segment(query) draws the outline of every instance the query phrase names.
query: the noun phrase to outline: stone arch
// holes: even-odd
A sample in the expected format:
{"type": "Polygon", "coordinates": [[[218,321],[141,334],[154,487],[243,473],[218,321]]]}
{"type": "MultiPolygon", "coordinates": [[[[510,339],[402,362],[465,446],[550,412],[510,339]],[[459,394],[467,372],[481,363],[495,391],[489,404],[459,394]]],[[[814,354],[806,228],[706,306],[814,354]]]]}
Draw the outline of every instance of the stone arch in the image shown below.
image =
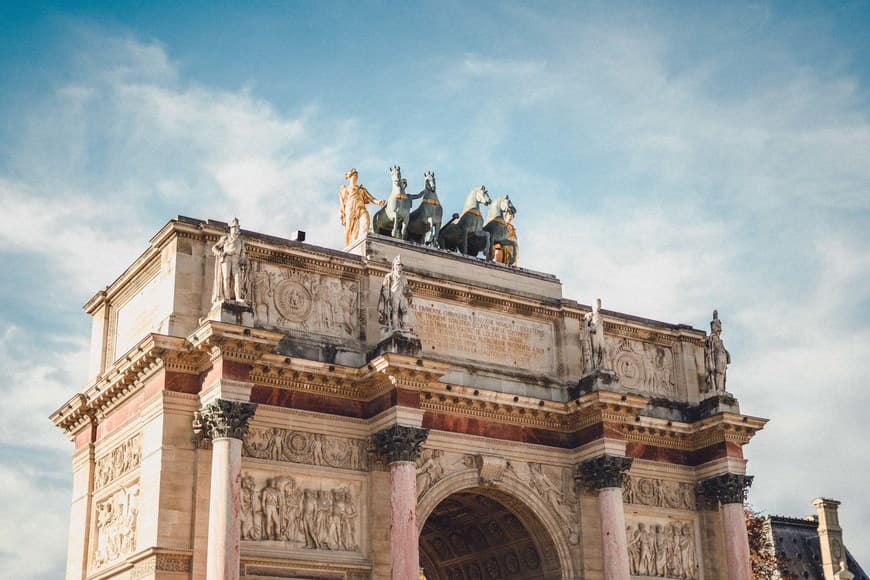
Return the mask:
{"type": "Polygon", "coordinates": [[[505,477],[499,482],[481,484],[478,469],[467,469],[444,476],[439,480],[418,499],[417,513],[418,537],[421,535],[427,521],[437,506],[455,494],[471,493],[494,499],[517,517],[541,551],[542,563],[545,569],[558,570],[562,579],[576,578],[574,561],[562,521],[557,513],[529,486],[513,477],[505,477]]]}

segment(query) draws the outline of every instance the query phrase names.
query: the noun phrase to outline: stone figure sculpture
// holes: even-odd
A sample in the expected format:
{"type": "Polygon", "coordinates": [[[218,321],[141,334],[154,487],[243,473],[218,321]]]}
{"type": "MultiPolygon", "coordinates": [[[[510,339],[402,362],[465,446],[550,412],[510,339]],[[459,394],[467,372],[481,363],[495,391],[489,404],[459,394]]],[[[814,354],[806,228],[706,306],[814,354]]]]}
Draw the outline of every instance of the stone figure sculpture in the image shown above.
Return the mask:
{"type": "Polygon", "coordinates": [[[235,217],[231,223],[229,233],[221,237],[212,249],[215,259],[215,272],[212,299],[213,303],[225,301],[246,302],[248,285],[247,280],[249,269],[249,265],[245,243],[241,237],[239,220],[235,217]]]}
{"type": "Polygon", "coordinates": [[[671,578],[685,580],[693,580],[698,577],[697,562],[695,551],[694,535],[690,524],[670,523],[645,524],[641,522],[634,525],[626,525],[630,570],[632,575],[648,577],[671,578]]]}
{"type": "Polygon", "coordinates": [[[516,230],[512,223],[517,211],[508,195],[497,198],[489,207],[488,219],[483,229],[490,234],[490,250],[487,255],[487,259],[515,267],[517,256],[517,241],[516,230]]]}
{"type": "Polygon", "coordinates": [[[384,206],[373,216],[372,228],[375,233],[382,235],[387,235],[396,238],[406,239],[412,201],[423,196],[423,192],[416,194],[406,194],[407,180],[401,177],[401,168],[397,165],[390,168],[392,188],[384,206]]]}
{"type": "Polygon", "coordinates": [[[582,335],[585,359],[585,365],[584,374],[591,374],[604,369],[606,349],[604,334],[604,323],[600,313],[601,303],[601,299],[597,298],[592,307],[592,311],[585,315],[582,327],[582,335]]]}
{"type": "Polygon", "coordinates": [[[464,255],[476,256],[481,251],[488,255],[490,244],[490,234],[483,229],[484,221],[480,209],[480,204],[488,206],[493,201],[484,186],[479,186],[469,192],[465,199],[462,214],[454,214],[452,219],[442,227],[439,234],[438,243],[440,248],[459,252],[464,255]],[[478,250],[473,253],[469,248],[478,250]]]}
{"type": "Polygon", "coordinates": [[[385,277],[381,289],[378,304],[379,322],[386,327],[388,333],[403,331],[407,332],[411,331],[413,325],[411,308],[412,300],[412,293],[410,285],[404,274],[400,256],[397,255],[393,260],[392,269],[385,277]]]}
{"type": "Polygon", "coordinates": [[[424,174],[424,189],[419,193],[422,197],[420,206],[411,212],[407,230],[407,239],[414,242],[438,248],[438,241],[443,215],[443,210],[436,192],[435,174],[429,171],[424,174]]]}
{"type": "Polygon", "coordinates": [[[722,324],[718,316],[718,310],[713,310],[713,318],[710,324],[711,330],[705,341],[706,392],[725,392],[727,366],[731,361],[730,353],[725,347],[721,338],[722,324]]]}
{"type": "Polygon", "coordinates": [[[346,247],[365,235],[371,228],[371,220],[366,205],[373,204],[383,206],[385,202],[372,196],[364,186],[358,183],[358,169],[352,168],[343,176],[350,182],[341,186],[338,193],[340,204],[340,216],[341,224],[345,229],[345,241],[346,247]]]}

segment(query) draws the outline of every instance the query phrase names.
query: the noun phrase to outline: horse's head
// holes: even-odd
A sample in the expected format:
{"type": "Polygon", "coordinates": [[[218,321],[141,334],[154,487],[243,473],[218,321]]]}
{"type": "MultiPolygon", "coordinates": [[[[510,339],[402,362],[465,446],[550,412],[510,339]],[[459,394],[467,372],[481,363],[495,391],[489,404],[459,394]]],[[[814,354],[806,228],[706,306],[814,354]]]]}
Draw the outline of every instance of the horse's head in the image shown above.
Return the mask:
{"type": "Polygon", "coordinates": [[[424,189],[428,191],[434,193],[436,189],[435,175],[433,171],[428,171],[424,173],[424,189]]]}
{"type": "Polygon", "coordinates": [[[390,167],[390,171],[393,185],[395,189],[399,189],[402,179],[400,166],[395,165],[390,167]]]}
{"type": "Polygon", "coordinates": [[[478,203],[485,205],[489,205],[492,201],[484,185],[482,185],[475,189],[475,198],[478,203]]]}

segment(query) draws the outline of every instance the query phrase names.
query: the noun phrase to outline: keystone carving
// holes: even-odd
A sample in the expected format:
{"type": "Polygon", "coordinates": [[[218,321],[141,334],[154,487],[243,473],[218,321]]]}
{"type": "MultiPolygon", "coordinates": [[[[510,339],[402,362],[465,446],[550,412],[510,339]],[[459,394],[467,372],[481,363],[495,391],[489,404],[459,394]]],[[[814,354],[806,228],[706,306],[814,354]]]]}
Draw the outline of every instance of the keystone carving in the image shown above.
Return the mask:
{"type": "Polygon", "coordinates": [[[421,428],[398,425],[394,425],[375,434],[374,441],[379,453],[385,457],[389,463],[401,461],[415,461],[421,455],[421,446],[427,439],[429,430],[421,428]]]}
{"type": "Polygon", "coordinates": [[[603,454],[578,465],[577,477],[582,480],[587,487],[598,490],[606,488],[622,487],[627,473],[633,462],[633,458],[603,454]]]}
{"type": "Polygon", "coordinates": [[[741,503],[745,501],[747,492],[753,480],[753,476],[729,473],[727,473],[702,481],[700,484],[702,494],[709,500],[713,502],[718,502],[722,504],[741,503]]]}
{"type": "Polygon", "coordinates": [[[244,439],[248,429],[249,422],[258,407],[255,403],[217,399],[204,407],[199,414],[194,416],[194,440],[228,438],[244,439]]]}

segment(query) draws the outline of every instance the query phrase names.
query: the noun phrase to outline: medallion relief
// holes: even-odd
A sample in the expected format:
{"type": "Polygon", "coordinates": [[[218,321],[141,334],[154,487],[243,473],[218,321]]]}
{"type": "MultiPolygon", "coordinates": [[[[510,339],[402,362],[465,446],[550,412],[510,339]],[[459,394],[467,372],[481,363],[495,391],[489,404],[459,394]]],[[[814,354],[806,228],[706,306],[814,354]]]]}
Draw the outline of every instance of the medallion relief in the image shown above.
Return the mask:
{"type": "Polygon", "coordinates": [[[699,576],[694,527],[690,521],[657,520],[629,521],[626,528],[629,555],[630,569],[632,576],[696,580],[699,576]]]}
{"type": "Polygon", "coordinates": [[[256,325],[314,332],[342,338],[352,338],[358,334],[359,321],[358,302],[358,284],[354,281],[345,280],[310,272],[289,269],[259,262],[253,262],[254,269],[252,289],[253,305],[256,325]]]}
{"type": "Polygon", "coordinates": [[[361,492],[360,483],[319,478],[245,472],[242,477],[241,512],[241,540],[282,542],[296,548],[335,551],[359,551],[359,504],[361,492]]]}
{"type": "Polygon", "coordinates": [[[95,461],[94,490],[99,489],[114,480],[139,466],[141,462],[141,434],[137,433],[95,461]]]}
{"type": "Polygon", "coordinates": [[[643,477],[634,477],[626,474],[623,487],[623,498],[625,503],[655,507],[688,510],[692,511],[696,510],[696,497],[694,484],[689,483],[643,477]]]}
{"type": "Polygon", "coordinates": [[[676,396],[676,387],[674,379],[674,371],[673,354],[670,347],[635,341],[625,338],[606,336],[608,356],[622,386],[641,391],[657,396],[672,398],[676,396]]]}
{"type": "Polygon", "coordinates": [[[316,433],[310,433],[279,428],[251,427],[243,441],[243,455],[253,458],[364,471],[369,469],[368,450],[368,440],[343,438],[316,433]]]}
{"type": "Polygon", "coordinates": [[[91,564],[94,569],[102,567],[134,552],[136,547],[136,540],[137,522],[139,511],[139,483],[135,482],[119,489],[107,497],[95,503],[96,538],[95,547],[91,564]]]}

